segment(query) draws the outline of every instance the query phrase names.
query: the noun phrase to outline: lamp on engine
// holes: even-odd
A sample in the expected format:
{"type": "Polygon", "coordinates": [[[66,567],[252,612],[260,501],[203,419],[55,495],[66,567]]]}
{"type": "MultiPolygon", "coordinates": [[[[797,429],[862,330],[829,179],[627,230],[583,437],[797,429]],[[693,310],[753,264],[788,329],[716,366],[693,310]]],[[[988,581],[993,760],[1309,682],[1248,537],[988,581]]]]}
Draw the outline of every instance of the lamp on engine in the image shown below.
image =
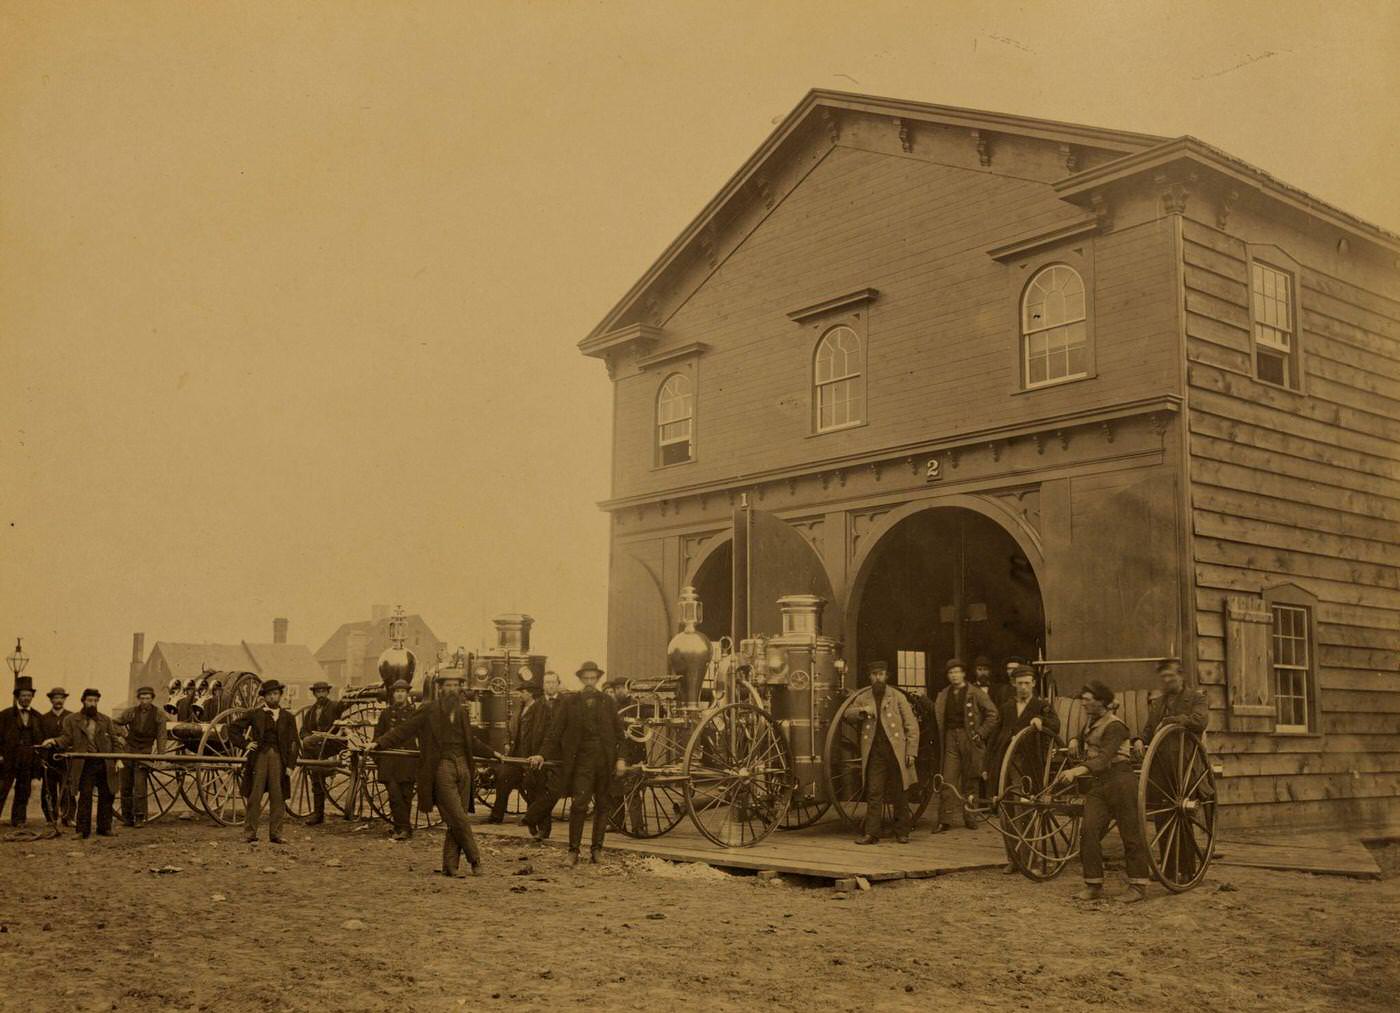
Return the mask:
{"type": "Polygon", "coordinates": [[[669,672],[680,679],[676,698],[683,707],[694,707],[699,705],[701,688],[712,657],[711,641],[697,627],[703,620],[703,607],[693,586],[687,586],[682,589],[679,601],[679,613],[683,628],[670,641],[667,650],[669,672]]]}

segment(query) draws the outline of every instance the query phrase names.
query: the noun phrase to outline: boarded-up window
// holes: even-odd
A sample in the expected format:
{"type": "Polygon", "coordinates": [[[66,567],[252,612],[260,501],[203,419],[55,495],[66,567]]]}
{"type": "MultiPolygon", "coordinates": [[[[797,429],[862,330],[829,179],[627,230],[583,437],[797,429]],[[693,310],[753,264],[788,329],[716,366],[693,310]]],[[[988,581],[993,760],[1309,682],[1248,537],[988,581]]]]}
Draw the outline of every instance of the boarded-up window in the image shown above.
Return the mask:
{"type": "Polygon", "coordinates": [[[1251,596],[1234,595],[1226,597],[1226,664],[1230,713],[1244,717],[1271,717],[1275,714],[1272,699],[1273,674],[1270,664],[1271,611],[1264,599],[1251,596]]]}

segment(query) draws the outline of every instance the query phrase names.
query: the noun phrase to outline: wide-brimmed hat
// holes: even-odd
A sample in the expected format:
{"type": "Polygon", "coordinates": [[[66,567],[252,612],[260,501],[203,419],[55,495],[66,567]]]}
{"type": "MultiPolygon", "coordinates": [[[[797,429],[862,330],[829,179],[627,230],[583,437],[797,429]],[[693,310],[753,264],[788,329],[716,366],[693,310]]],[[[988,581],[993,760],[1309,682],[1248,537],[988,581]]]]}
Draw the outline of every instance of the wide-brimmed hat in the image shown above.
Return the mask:
{"type": "Polygon", "coordinates": [[[1021,656],[1013,655],[1006,658],[1003,664],[1006,665],[1015,665],[1019,666],[1028,664],[1027,659],[1021,656]]]}
{"type": "Polygon", "coordinates": [[[56,686],[50,689],[46,695],[51,700],[57,696],[60,696],[66,698],[68,694],[65,688],[56,686]]]}
{"type": "Polygon", "coordinates": [[[328,682],[323,680],[313,683],[310,687],[310,691],[324,690],[329,691],[333,689],[333,686],[328,682]]]}
{"type": "Polygon", "coordinates": [[[277,680],[271,679],[261,684],[258,691],[260,696],[265,696],[270,693],[276,691],[285,691],[284,685],[277,680]]]}
{"type": "Polygon", "coordinates": [[[80,699],[84,699],[91,696],[100,699],[101,695],[100,691],[94,688],[88,688],[83,690],[80,699]]]}
{"type": "Polygon", "coordinates": [[[581,666],[576,671],[576,676],[580,676],[585,672],[591,672],[596,674],[597,676],[601,677],[606,673],[592,660],[583,662],[581,666]]]}

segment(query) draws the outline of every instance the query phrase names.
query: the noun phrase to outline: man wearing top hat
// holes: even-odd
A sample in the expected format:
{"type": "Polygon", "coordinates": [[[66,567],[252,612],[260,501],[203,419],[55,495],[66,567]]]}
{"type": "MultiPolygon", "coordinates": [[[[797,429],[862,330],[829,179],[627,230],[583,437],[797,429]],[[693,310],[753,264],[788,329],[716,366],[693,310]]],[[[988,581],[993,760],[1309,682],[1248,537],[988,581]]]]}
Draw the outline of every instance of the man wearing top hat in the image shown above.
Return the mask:
{"type": "MultiPolygon", "coordinates": [[[[137,703],[114,719],[114,724],[124,729],[127,753],[155,753],[164,751],[166,739],[166,713],[154,704],[155,692],[150,686],[141,686],[136,693],[137,703]]],[[[147,792],[148,770],[143,764],[124,762],[121,768],[121,817],[125,826],[134,827],[143,822],[147,815],[147,792]]]]}
{"type": "MultiPolygon", "coordinates": [[[[117,760],[75,756],[67,761],[66,784],[67,791],[76,796],[76,830],[80,838],[90,838],[93,828],[92,797],[95,789],[97,796],[96,832],[98,836],[113,836],[112,826],[115,795],[118,783],[117,760]]],[[[81,709],[64,717],[60,735],[45,740],[42,744],[73,753],[114,753],[120,751],[121,738],[111,718],[98,710],[101,693],[90,687],[81,694],[81,709]]]]}
{"type": "Polygon", "coordinates": [[[495,756],[486,746],[477,744],[470,722],[470,714],[463,698],[464,677],[458,669],[442,669],[434,677],[434,698],[419,708],[409,719],[374,739],[374,749],[396,749],[416,737],[418,743],[417,786],[420,809],[426,811],[435,806],[445,822],[441,874],[450,877],[458,876],[461,855],[466,855],[472,875],[479,875],[482,857],[467,814],[475,808],[472,796],[476,757],[495,756]]]}
{"type": "MultiPolygon", "coordinates": [[[[413,833],[412,806],[417,768],[417,757],[382,755],[374,757],[378,780],[384,785],[388,797],[394,830],[392,839],[399,841],[411,839],[413,833]]],[[[375,738],[380,739],[413,717],[416,710],[410,700],[411,687],[408,681],[400,679],[391,684],[389,704],[380,715],[376,723],[375,738]]],[[[416,751],[418,745],[416,737],[411,737],[397,748],[416,751]]]]}
{"type": "Polygon", "coordinates": [[[950,684],[939,692],[935,704],[935,715],[943,748],[942,769],[943,787],[935,801],[932,834],[951,829],[948,820],[957,809],[962,808],[964,825],[969,829],[977,828],[973,817],[957,800],[957,793],[967,794],[983,772],[986,750],[998,724],[997,711],[985,691],[966,682],[966,670],[961,659],[953,658],[944,666],[950,684]]]}
{"type": "Polygon", "coordinates": [[[893,835],[898,843],[908,843],[911,820],[907,792],[917,781],[917,759],[919,751],[920,730],[914,710],[904,693],[888,686],[888,670],[886,661],[874,661],[867,666],[869,685],[857,691],[846,713],[846,719],[860,722],[861,753],[867,803],[863,833],[855,842],[862,845],[877,845],[883,831],[885,802],[892,804],[894,811],[893,835]]]}
{"type": "Polygon", "coordinates": [[[16,676],[13,692],[14,705],[0,712],[0,815],[12,787],[14,791],[14,799],[11,811],[11,825],[21,826],[26,823],[32,781],[42,777],[43,771],[41,759],[35,748],[44,740],[39,713],[32,708],[34,693],[31,676],[16,676]]]}
{"type": "Polygon", "coordinates": [[[273,678],[262,683],[259,689],[262,704],[249,710],[230,724],[229,729],[236,742],[246,740],[248,748],[240,782],[240,789],[246,801],[245,842],[256,843],[264,795],[269,798],[269,842],[276,844],[286,843],[280,834],[286,813],[285,804],[290,794],[290,771],[295,766],[300,750],[295,717],[280,705],[284,686],[273,678]]]}
{"type": "MultiPolygon", "coordinates": [[[[302,750],[306,755],[324,759],[338,755],[343,750],[343,742],[327,737],[335,731],[335,722],[340,718],[343,708],[342,702],[330,700],[332,685],[324,681],[317,681],[310,687],[314,699],[301,714],[301,726],[302,750]]],[[[325,816],[326,792],[326,772],[314,769],[310,774],[310,781],[313,797],[313,812],[306,822],[308,826],[323,823],[325,816]]]]}
{"type": "Polygon", "coordinates": [[[560,763],[560,788],[572,798],[569,823],[569,866],[578,865],[583,829],[590,801],[594,803],[590,861],[596,865],[601,855],[606,831],[613,776],[625,774],[625,760],[619,755],[619,745],[625,733],[613,699],[598,689],[598,682],[604,673],[593,661],[585,661],[575,674],[583,686],[579,692],[563,697],[542,751],[529,758],[535,770],[543,766],[546,756],[560,763]]]}
{"type": "MultiPolygon", "coordinates": [[[[67,826],[72,825],[76,804],[72,794],[64,789],[64,763],[49,756],[44,762],[42,800],[44,815],[50,824],[67,826]]],[[[70,712],[66,708],[67,691],[62,687],[52,687],[47,694],[51,710],[39,716],[43,740],[58,738],[62,733],[62,722],[70,712]]]]}

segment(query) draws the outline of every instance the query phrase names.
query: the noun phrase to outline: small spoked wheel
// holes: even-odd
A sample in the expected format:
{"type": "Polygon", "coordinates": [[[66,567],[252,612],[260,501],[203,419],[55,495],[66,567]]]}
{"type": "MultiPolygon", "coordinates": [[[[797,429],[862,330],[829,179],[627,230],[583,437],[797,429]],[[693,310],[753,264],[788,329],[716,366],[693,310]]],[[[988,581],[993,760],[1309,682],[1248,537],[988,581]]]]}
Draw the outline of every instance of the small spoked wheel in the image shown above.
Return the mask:
{"type": "Polygon", "coordinates": [[[705,837],[720,847],[743,847],[759,843],[781,824],[790,802],[795,781],[787,745],[776,723],[766,711],[745,703],[735,703],[706,713],[694,730],[686,746],[682,769],[685,801],[690,820],[705,837]]]}
{"type": "MultiPolygon", "coordinates": [[[[200,803],[206,814],[221,825],[242,824],[245,812],[245,800],[241,791],[242,765],[230,764],[199,764],[194,771],[200,803]]],[[[202,733],[197,750],[197,755],[241,758],[246,755],[246,747],[236,744],[229,730],[230,724],[245,712],[242,708],[227,709],[215,716],[202,733]]]]}
{"type": "Polygon", "coordinates": [[[686,739],[683,728],[671,724],[669,707],[656,700],[645,700],[627,705],[618,711],[626,732],[627,748],[635,762],[619,784],[615,785],[613,806],[609,816],[611,828],[635,839],[650,839],[666,834],[676,826],[685,814],[685,794],[680,775],[684,762],[686,739]]]}
{"type": "MultiPolygon", "coordinates": [[[[137,770],[138,775],[144,775],[145,802],[142,821],[150,822],[168,813],[182,793],[183,772],[180,767],[170,764],[139,764],[137,770]]],[[[182,743],[168,739],[164,753],[172,755],[183,751],[182,743]]]]}
{"type": "Polygon", "coordinates": [[[1075,795],[1074,785],[1055,786],[1055,776],[1071,762],[1054,735],[1028,726],[1013,737],[1002,759],[998,792],[998,817],[1010,860],[1023,875],[1035,881],[1044,881],[1056,877],[1077,854],[1083,806],[1075,795]]]}
{"type": "MultiPolygon", "coordinates": [[[[851,708],[869,703],[871,697],[868,691],[861,690],[848,696],[837,710],[827,731],[823,761],[823,775],[828,798],[842,820],[851,830],[864,831],[867,808],[861,738],[861,721],[855,719],[851,708]]],[[[918,824],[934,795],[932,786],[936,757],[931,730],[921,721],[920,749],[915,764],[917,782],[906,790],[911,825],[918,824]]],[[[892,827],[896,818],[893,803],[886,803],[882,817],[882,827],[892,827]]],[[[892,691],[904,692],[896,687],[892,691]]]]}
{"type": "Polygon", "coordinates": [[[1216,833],[1217,793],[1211,761],[1201,738],[1181,725],[1167,725],[1157,732],[1146,752],[1139,776],[1138,804],[1140,827],[1153,876],[1169,890],[1178,893],[1192,888],[1202,880],[1213,855],[1216,833]]]}

